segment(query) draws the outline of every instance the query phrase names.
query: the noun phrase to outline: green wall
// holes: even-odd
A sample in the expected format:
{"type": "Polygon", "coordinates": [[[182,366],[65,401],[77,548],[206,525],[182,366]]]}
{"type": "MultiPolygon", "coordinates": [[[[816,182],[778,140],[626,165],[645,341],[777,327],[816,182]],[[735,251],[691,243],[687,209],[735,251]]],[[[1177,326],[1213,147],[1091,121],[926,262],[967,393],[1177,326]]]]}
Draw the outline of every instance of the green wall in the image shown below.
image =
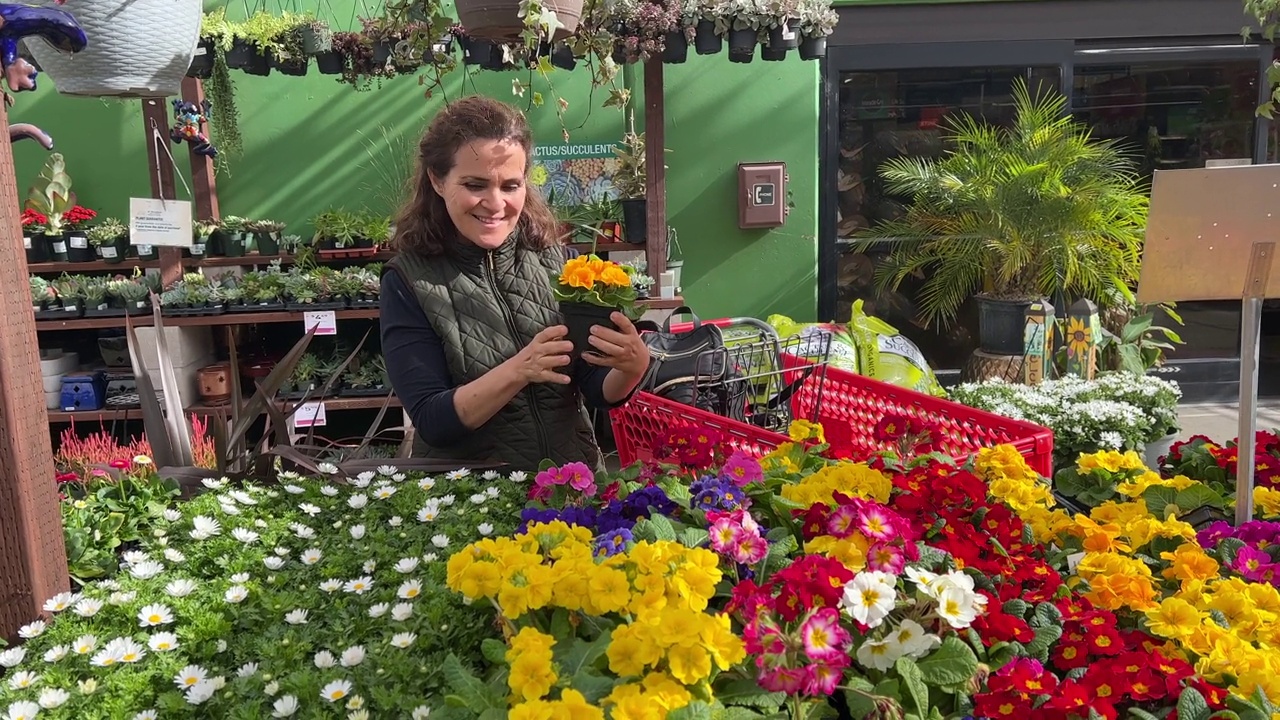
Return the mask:
{"type": "MultiPolygon", "coordinates": [[[[773,311],[811,320],[816,312],[816,279],[818,63],[792,59],[782,63],[731,64],[725,54],[705,59],[691,53],[687,65],[666,67],[668,209],[686,260],[683,281],[687,300],[701,316],[763,316],[773,311]],[[736,163],[756,161],[786,161],[795,205],[785,227],[771,231],[737,229],[736,163]]],[[[415,78],[398,78],[362,93],[315,72],[314,64],[308,77],[253,77],[233,70],[245,149],[216,177],[221,213],[283,220],[301,235],[309,233],[308,218],[329,207],[386,207],[394,197],[414,144],[440,99],[425,100],[415,78]]],[[[33,122],[53,135],[56,149],[66,155],[69,174],[82,204],[123,218],[130,196],[150,196],[140,102],[58,96],[46,75],[37,93],[22,93],[9,113],[13,122],[33,122]]],[[[587,72],[555,73],[555,92],[570,101],[567,122],[574,142],[616,142],[625,126],[622,112],[600,107],[603,91],[590,100],[587,72]]],[[[482,93],[513,102],[510,73],[455,72],[447,96],[482,93]]],[[[30,141],[14,146],[16,170],[23,195],[47,154],[30,141]]],[[[561,143],[559,125],[550,106],[530,111],[539,143],[561,143]]],[[[169,145],[183,174],[190,182],[185,147],[169,145]]],[[[179,181],[178,198],[189,198],[179,181]]]]}

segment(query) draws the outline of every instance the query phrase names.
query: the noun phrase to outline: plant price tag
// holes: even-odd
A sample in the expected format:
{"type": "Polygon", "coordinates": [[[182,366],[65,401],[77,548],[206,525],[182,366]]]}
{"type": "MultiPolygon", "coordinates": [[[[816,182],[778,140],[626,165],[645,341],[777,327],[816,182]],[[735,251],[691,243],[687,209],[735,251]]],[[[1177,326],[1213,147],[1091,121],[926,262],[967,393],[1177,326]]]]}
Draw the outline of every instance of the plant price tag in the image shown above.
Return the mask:
{"type": "Polygon", "coordinates": [[[337,334],[336,317],[335,312],[331,310],[329,311],[309,311],[304,313],[304,332],[308,332],[315,327],[315,336],[331,336],[337,334]]]}
{"type": "Polygon", "coordinates": [[[295,429],[315,427],[322,427],[326,425],[326,411],[324,402],[315,401],[304,403],[298,406],[291,418],[295,429]]]}

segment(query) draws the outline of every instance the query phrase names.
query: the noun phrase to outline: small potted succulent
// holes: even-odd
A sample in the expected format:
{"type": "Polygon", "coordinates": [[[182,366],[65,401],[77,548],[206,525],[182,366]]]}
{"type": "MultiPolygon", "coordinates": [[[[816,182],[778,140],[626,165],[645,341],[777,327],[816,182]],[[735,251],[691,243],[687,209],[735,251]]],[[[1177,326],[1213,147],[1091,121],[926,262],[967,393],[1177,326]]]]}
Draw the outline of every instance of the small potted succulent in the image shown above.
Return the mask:
{"type": "Polygon", "coordinates": [[[286,227],[285,223],[271,220],[255,220],[244,223],[244,230],[253,236],[253,243],[259,255],[278,255],[280,251],[280,233],[286,227]]]}
{"type": "Polygon", "coordinates": [[[351,363],[343,374],[340,395],[347,396],[384,396],[390,393],[390,384],[387,374],[384,360],[382,355],[362,354],[351,363]]]}
{"type": "Polygon", "coordinates": [[[29,289],[33,312],[37,319],[51,319],[62,316],[58,314],[60,306],[56,292],[50,283],[42,277],[31,275],[29,279],[29,289]]]}
{"type": "Polygon", "coordinates": [[[68,262],[68,245],[64,234],[67,229],[65,216],[76,204],[76,194],[71,190],[72,180],[66,172],[64,157],[59,153],[51,153],[40,173],[30,189],[25,204],[25,209],[32,210],[45,220],[39,225],[43,233],[42,241],[48,245],[50,258],[55,261],[68,262]]]}
{"type": "Polygon", "coordinates": [[[84,306],[84,316],[89,317],[102,317],[120,314],[118,309],[112,308],[109,301],[109,279],[104,277],[85,277],[81,285],[81,295],[84,306]]]}
{"type": "Polygon", "coordinates": [[[109,218],[90,229],[86,233],[89,242],[95,249],[97,255],[109,264],[118,264],[125,259],[129,246],[128,238],[129,232],[128,227],[118,220],[113,218],[109,218]]]}
{"type": "Polygon", "coordinates": [[[213,239],[212,243],[217,253],[228,257],[243,257],[247,251],[246,226],[249,221],[242,217],[230,215],[223,218],[212,235],[213,239]]]}
{"type": "Polygon", "coordinates": [[[63,274],[51,284],[58,299],[60,307],[58,316],[62,318],[82,316],[84,308],[84,278],[76,275],[63,274]]]}
{"type": "Polygon", "coordinates": [[[213,237],[219,230],[219,224],[215,221],[204,220],[196,222],[193,228],[193,244],[189,250],[184,250],[184,253],[192,257],[201,258],[209,254],[210,245],[214,243],[213,237]]]}
{"type": "Polygon", "coordinates": [[[108,286],[108,293],[114,305],[122,309],[124,314],[133,315],[143,314],[150,310],[149,298],[152,287],[138,279],[118,279],[110,282],[108,286]]]}
{"type": "Polygon", "coordinates": [[[761,49],[761,59],[767,61],[781,61],[786,59],[788,51],[797,48],[801,39],[799,29],[800,0],[765,0],[769,10],[765,26],[766,34],[764,40],[764,45],[761,49]]]}

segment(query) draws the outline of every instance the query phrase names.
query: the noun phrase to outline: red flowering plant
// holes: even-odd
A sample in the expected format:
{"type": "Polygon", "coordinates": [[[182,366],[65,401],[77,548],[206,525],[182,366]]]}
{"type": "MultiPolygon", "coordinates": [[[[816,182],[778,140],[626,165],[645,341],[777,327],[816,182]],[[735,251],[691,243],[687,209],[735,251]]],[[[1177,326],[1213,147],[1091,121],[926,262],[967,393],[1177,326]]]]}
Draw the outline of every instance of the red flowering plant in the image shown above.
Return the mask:
{"type": "MultiPolygon", "coordinates": [[[[1238,455],[1238,438],[1222,444],[1216,443],[1206,435],[1196,435],[1187,440],[1174,443],[1160,465],[1161,474],[1172,477],[1181,475],[1198,481],[1221,493],[1232,493],[1237,475],[1238,455]]],[[[1255,482],[1257,486],[1271,488],[1280,487],[1280,435],[1271,431],[1256,431],[1254,461],[1255,482]]]]}
{"type": "Polygon", "coordinates": [[[23,228],[23,232],[29,235],[37,235],[45,233],[48,223],[48,217],[45,215],[33,209],[27,208],[21,213],[21,223],[23,228]]]}
{"type": "Polygon", "coordinates": [[[70,208],[63,216],[62,221],[66,230],[73,231],[78,231],[86,229],[87,225],[97,217],[97,212],[93,210],[77,204],[70,208]]]}

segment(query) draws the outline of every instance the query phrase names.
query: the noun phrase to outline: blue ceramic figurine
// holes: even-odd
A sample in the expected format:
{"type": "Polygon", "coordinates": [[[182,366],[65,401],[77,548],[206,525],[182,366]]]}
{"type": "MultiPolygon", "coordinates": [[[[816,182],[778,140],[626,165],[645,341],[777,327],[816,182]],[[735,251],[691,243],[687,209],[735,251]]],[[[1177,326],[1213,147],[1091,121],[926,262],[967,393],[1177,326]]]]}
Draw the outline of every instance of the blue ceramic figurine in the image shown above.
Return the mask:
{"type": "MultiPolygon", "coordinates": [[[[72,14],[59,8],[37,7],[18,4],[0,4],[0,63],[8,90],[15,93],[35,89],[38,74],[34,66],[19,54],[18,45],[26,37],[38,37],[62,52],[73,53],[83,50],[88,44],[86,35],[72,14]]],[[[34,139],[47,149],[52,149],[52,139],[38,128],[29,124],[10,125],[10,142],[28,138],[34,139]]],[[[5,92],[4,102],[10,106],[14,100],[5,92]]]]}

